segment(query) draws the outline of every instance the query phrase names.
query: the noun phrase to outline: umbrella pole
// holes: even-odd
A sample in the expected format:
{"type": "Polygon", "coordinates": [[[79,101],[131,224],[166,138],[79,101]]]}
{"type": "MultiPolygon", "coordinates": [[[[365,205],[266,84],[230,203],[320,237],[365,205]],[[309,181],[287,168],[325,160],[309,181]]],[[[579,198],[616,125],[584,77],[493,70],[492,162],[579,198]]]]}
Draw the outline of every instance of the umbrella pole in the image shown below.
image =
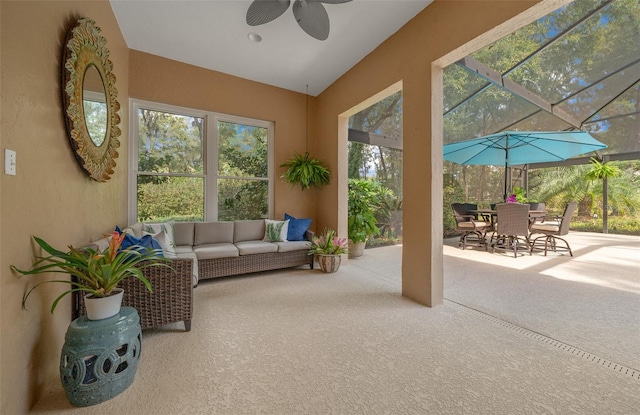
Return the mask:
{"type": "Polygon", "coordinates": [[[507,186],[509,178],[508,177],[508,168],[509,160],[508,162],[509,157],[508,142],[508,137],[507,140],[507,145],[505,149],[505,164],[504,179],[503,200],[505,203],[507,200],[507,186]]]}

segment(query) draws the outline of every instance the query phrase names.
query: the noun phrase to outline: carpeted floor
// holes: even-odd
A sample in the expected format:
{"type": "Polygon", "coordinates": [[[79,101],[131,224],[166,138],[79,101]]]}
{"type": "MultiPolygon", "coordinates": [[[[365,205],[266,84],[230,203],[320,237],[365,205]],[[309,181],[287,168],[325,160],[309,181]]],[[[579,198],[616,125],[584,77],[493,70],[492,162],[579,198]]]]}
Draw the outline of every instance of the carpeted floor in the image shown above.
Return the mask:
{"type": "MultiPolygon", "coordinates": [[[[570,270],[580,264],[556,256],[533,264],[529,258],[517,258],[462,250],[445,246],[445,304],[434,308],[423,307],[400,296],[400,246],[367,250],[363,259],[350,261],[335,274],[300,269],[204,282],[197,288],[192,332],[184,333],[181,324],[144,332],[140,365],[133,386],[112,400],[89,408],[72,408],[60,388],[38,403],[32,413],[50,414],[637,414],[640,403],[638,366],[638,280],[628,276],[614,283],[626,287],[613,289],[594,283],[576,283],[582,272],[566,272],[564,279],[552,275],[556,266],[570,270]],[[489,255],[498,269],[483,274],[477,255],[489,255]],[[597,358],[636,371],[617,371],[600,363],[597,358]],[[563,302],[569,294],[576,294],[576,301],[563,302]],[[508,316],[511,310],[520,307],[521,312],[508,316]],[[574,309],[581,302],[593,306],[574,309]],[[604,316],[594,321],[600,309],[604,316]],[[544,330],[534,326],[544,322],[544,330]],[[471,302],[470,308],[458,303],[471,302]]],[[[635,239],[628,240],[637,257],[640,249],[635,239]]]]}

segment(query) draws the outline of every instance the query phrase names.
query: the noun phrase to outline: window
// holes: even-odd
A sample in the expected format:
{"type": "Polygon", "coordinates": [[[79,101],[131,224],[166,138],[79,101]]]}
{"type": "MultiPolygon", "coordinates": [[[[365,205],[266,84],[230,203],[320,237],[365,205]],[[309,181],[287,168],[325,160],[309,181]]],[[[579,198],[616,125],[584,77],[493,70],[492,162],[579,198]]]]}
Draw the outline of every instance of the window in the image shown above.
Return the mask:
{"type": "Polygon", "coordinates": [[[273,135],[273,123],[140,101],[132,101],[131,154],[129,221],[203,221],[253,219],[268,218],[272,209],[271,146],[273,135]]]}

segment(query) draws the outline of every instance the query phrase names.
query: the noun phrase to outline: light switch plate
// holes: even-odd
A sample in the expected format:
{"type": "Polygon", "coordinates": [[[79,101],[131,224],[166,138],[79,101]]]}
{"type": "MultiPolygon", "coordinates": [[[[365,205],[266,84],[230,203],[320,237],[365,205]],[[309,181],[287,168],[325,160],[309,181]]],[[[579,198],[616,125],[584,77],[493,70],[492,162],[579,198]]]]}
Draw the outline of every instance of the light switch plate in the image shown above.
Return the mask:
{"type": "Polygon", "coordinates": [[[16,152],[12,150],[8,149],[5,149],[5,174],[10,175],[16,175],[16,152]]]}

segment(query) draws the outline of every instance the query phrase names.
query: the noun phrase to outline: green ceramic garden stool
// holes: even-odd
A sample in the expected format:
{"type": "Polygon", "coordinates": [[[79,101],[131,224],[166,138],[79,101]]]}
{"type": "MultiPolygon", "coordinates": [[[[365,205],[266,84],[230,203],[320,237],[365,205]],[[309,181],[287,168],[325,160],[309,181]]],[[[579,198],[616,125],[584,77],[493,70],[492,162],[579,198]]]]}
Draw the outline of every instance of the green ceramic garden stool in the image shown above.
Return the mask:
{"type": "Polygon", "coordinates": [[[68,398],[73,405],[80,407],[90,406],[109,400],[125,390],[132,384],[136,372],[141,351],[141,331],[138,312],[133,307],[122,307],[120,313],[112,317],[99,320],[90,320],[85,316],[79,317],[70,324],[66,334],[60,362],[60,371],[62,383],[68,398]]]}

